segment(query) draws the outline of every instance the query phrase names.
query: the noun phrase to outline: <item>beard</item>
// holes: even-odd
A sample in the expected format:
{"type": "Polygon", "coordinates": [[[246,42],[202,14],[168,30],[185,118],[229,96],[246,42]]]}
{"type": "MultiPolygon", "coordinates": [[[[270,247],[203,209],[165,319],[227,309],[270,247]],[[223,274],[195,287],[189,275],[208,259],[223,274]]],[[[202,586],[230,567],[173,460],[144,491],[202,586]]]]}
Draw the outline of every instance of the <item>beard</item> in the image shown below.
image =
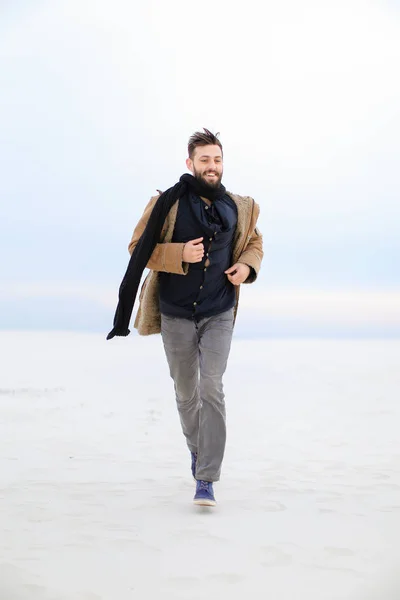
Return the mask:
{"type": "Polygon", "coordinates": [[[199,183],[200,183],[207,188],[211,189],[209,190],[214,190],[218,189],[221,185],[222,177],[222,172],[220,175],[216,174],[216,178],[214,181],[210,181],[206,179],[205,175],[204,175],[195,169],[194,170],[194,176],[199,183]]]}

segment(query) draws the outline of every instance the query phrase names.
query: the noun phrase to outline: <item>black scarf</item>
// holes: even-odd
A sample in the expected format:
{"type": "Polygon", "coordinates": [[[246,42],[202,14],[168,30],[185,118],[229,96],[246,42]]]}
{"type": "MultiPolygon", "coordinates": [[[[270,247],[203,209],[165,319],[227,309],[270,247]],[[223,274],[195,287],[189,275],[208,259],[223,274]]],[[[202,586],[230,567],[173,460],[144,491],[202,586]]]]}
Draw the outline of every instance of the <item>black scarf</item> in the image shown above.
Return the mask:
{"type": "Polygon", "coordinates": [[[130,334],[129,325],[142,274],[156,245],[160,240],[160,235],[166,218],[174,203],[189,192],[205,197],[212,201],[222,197],[225,193],[225,187],[221,185],[214,189],[189,174],[185,174],[180,177],[179,182],[161,194],[154,206],[145,229],[138,242],[132,254],[125,274],[119,289],[119,300],[114,319],[113,328],[107,336],[107,341],[115,336],[126,336],[130,334]]]}

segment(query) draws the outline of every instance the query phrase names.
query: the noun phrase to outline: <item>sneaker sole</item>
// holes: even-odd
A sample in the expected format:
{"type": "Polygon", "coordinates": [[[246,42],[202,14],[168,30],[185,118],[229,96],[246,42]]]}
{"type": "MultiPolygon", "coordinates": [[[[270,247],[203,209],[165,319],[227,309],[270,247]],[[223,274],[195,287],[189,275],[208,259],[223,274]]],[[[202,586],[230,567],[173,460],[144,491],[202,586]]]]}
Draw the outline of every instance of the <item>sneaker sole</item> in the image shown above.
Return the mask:
{"type": "Polygon", "coordinates": [[[192,501],[195,505],[202,506],[212,506],[210,507],[216,506],[216,501],[209,500],[205,499],[196,499],[192,501]]]}

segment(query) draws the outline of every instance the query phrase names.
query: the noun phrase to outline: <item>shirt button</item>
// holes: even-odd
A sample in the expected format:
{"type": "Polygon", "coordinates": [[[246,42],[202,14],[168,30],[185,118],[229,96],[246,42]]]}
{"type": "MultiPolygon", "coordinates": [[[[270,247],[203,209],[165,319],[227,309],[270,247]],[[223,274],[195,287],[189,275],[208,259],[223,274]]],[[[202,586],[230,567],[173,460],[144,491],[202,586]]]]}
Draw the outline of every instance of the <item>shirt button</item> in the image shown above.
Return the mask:
{"type": "Polygon", "coordinates": [[[207,258],[209,255],[209,253],[206,253],[207,258]]]}
{"type": "Polygon", "coordinates": [[[197,304],[197,302],[194,302],[193,305],[196,306],[197,304]]]}
{"type": "Polygon", "coordinates": [[[201,284],[200,289],[203,289],[203,286],[201,284]]]}
{"type": "Polygon", "coordinates": [[[209,241],[212,241],[213,238],[211,237],[210,236],[209,241]]]}
{"type": "Polygon", "coordinates": [[[207,268],[204,268],[204,271],[207,271],[207,268]]]}
{"type": "Polygon", "coordinates": [[[205,210],[208,210],[208,206],[205,206],[205,210]]]}

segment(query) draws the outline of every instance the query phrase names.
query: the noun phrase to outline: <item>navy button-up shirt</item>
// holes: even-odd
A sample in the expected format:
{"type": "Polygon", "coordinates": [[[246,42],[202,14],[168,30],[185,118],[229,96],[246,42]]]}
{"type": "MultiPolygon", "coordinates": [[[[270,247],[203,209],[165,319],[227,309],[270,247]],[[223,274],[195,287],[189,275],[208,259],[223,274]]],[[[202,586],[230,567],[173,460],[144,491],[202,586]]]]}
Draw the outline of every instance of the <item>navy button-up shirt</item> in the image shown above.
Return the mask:
{"type": "Polygon", "coordinates": [[[235,288],[229,281],[224,271],[232,265],[233,240],[237,222],[237,209],[233,200],[227,195],[220,199],[213,201],[209,207],[200,197],[190,194],[180,200],[172,242],[186,242],[203,236],[205,254],[202,261],[198,263],[190,263],[188,272],[185,276],[167,273],[160,273],[160,312],[169,316],[198,319],[215,315],[228,310],[235,305],[235,288]]]}

